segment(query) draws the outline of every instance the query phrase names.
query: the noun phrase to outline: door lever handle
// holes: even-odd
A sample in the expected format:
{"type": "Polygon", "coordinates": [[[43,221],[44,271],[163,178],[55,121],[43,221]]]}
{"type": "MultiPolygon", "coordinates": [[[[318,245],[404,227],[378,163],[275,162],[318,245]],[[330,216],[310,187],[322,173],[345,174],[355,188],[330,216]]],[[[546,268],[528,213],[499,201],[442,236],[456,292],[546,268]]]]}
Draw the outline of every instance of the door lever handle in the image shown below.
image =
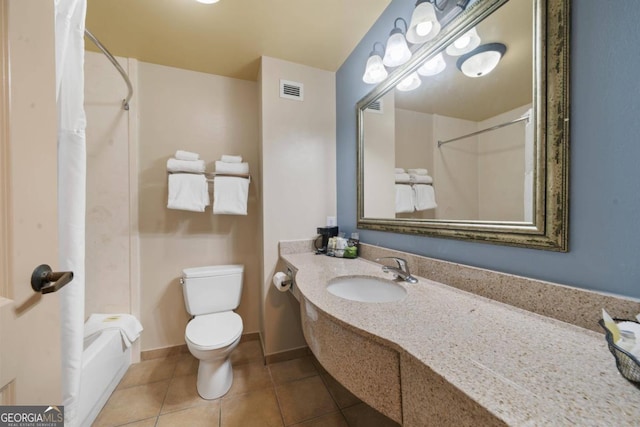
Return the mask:
{"type": "Polygon", "coordinates": [[[74,275],[72,271],[64,272],[53,272],[50,266],[45,264],[42,264],[33,271],[31,278],[31,286],[34,291],[45,294],[57,291],[73,280],[74,275]]]}

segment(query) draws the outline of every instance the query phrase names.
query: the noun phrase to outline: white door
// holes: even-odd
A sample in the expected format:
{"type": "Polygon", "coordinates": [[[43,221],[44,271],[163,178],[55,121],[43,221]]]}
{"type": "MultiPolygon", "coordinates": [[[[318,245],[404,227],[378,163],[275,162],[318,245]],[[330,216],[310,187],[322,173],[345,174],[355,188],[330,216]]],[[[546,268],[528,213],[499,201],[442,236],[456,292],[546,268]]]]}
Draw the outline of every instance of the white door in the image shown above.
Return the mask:
{"type": "Polygon", "coordinates": [[[30,280],[33,269],[40,264],[49,264],[55,272],[57,264],[57,119],[55,92],[54,2],[38,0],[0,0],[0,31],[2,35],[0,62],[2,77],[0,104],[0,404],[20,404],[59,405],[62,399],[61,382],[59,302],[57,293],[39,294],[31,289],[30,280]]]}

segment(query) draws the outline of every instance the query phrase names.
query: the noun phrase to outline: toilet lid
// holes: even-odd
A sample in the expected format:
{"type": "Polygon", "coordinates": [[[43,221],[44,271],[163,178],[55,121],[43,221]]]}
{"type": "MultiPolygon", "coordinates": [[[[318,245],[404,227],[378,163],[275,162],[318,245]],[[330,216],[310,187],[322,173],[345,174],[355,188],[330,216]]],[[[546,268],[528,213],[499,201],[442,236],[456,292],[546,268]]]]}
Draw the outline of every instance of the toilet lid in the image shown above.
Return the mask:
{"type": "Polygon", "coordinates": [[[193,344],[203,349],[215,349],[227,346],[239,338],[242,332],[243,326],[242,320],[240,316],[234,312],[230,312],[216,313],[197,316],[188,323],[185,332],[185,337],[193,344]]]}

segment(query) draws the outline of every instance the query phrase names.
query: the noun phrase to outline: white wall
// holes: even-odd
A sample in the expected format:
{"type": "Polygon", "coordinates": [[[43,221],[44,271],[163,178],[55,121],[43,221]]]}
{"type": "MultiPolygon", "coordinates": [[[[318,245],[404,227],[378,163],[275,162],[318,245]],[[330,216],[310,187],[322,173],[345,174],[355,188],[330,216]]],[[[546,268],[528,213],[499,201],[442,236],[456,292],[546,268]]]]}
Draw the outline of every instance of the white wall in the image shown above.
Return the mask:
{"type": "Polygon", "coordinates": [[[259,227],[259,204],[257,187],[260,181],[258,154],[258,100],[257,83],[140,62],[139,67],[140,160],[139,193],[139,219],[141,254],[142,322],[145,329],[142,338],[142,350],[184,344],[184,332],[188,318],[179,281],[182,269],[190,267],[236,263],[245,265],[243,296],[238,311],[244,322],[244,333],[259,331],[260,271],[260,249],[256,239],[259,227]],[[167,209],[167,184],[166,161],[178,149],[198,152],[207,163],[207,170],[213,172],[213,162],[223,154],[239,154],[248,162],[253,179],[250,186],[247,216],[213,215],[210,207],[203,213],[167,209]]]}
{"type": "Polygon", "coordinates": [[[301,330],[298,303],[289,293],[279,293],[271,284],[271,278],[278,268],[278,241],[286,239],[306,239],[316,236],[316,227],[325,225],[327,215],[336,215],[336,143],[336,125],[335,74],[330,72],[268,57],[262,57],[259,81],[260,93],[262,186],[262,250],[263,254],[261,303],[263,311],[262,337],[266,355],[306,346],[301,330]],[[304,102],[279,98],[279,79],[302,83],[304,87],[304,102]]]}

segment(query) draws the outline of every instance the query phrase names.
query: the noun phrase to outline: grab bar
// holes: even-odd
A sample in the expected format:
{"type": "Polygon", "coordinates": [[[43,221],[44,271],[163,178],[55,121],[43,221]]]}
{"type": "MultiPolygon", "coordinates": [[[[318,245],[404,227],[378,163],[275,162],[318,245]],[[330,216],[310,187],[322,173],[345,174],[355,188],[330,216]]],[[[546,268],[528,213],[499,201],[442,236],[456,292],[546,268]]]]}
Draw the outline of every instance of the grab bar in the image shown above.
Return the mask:
{"type": "Polygon", "coordinates": [[[133,95],[133,89],[132,85],[128,76],[122,67],[112,54],[106,48],[89,30],[85,28],[85,35],[101,50],[122,76],[128,88],[128,94],[127,98],[123,100],[122,106],[124,110],[129,111],[129,102],[133,95]]]}

